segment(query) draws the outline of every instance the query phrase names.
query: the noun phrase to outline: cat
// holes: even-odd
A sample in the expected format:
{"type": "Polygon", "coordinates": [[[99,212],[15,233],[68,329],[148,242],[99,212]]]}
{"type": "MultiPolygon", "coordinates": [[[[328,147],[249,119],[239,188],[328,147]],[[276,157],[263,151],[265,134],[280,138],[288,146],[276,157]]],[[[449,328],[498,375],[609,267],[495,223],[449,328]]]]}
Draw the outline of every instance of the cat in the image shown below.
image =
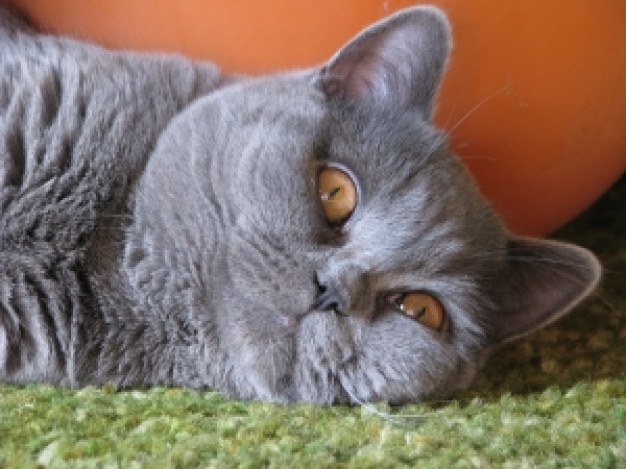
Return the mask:
{"type": "Polygon", "coordinates": [[[119,387],[177,386],[217,390],[234,399],[329,404],[380,401],[403,403],[444,396],[468,386],[493,349],[557,320],[594,289],[602,271],[594,255],[583,248],[560,242],[519,237],[509,233],[455,155],[448,150],[446,134],[431,123],[438,86],[448,61],[452,35],[444,13],[432,6],[404,9],[366,28],[320,67],[262,77],[223,76],[215,66],[177,56],[113,51],[67,38],[43,34],[2,9],[0,17],[0,381],[7,383],[47,382],[68,387],[109,384],[119,387]]]}

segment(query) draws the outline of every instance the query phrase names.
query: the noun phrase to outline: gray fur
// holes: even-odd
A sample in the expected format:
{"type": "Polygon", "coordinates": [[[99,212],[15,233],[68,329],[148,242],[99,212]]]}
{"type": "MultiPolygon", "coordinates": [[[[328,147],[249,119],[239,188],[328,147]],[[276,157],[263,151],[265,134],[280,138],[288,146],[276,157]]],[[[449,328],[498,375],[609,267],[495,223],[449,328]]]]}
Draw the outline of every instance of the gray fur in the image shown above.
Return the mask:
{"type": "Polygon", "coordinates": [[[507,233],[457,159],[447,149],[445,136],[429,123],[436,91],[450,48],[448,23],[438,9],[410,8],[366,30],[319,69],[253,79],[223,80],[214,67],[177,57],[114,52],[70,40],[34,33],[4,12],[0,13],[0,381],[15,383],[46,381],[68,386],[111,383],[120,387],[170,385],[217,389],[236,398],[327,403],[381,400],[404,402],[444,395],[469,384],[482,360],[496,344],[527,333],[559,317],[592,290],[600,275],[596,259],[584,249],[560,243],[514,238],[507,233]],[[359,184],[359,208],[341,229],[331,228],[323,219],[315,185],[317,171],[329,162],[348,168],[359,184]],[[434,293],[446,308],[449,325],[439,333],[396,313],[383,299],[391,292],[422,290],[434,293]],[[315,307],[321,295],[332,296],[329,308],[315,307]]]}

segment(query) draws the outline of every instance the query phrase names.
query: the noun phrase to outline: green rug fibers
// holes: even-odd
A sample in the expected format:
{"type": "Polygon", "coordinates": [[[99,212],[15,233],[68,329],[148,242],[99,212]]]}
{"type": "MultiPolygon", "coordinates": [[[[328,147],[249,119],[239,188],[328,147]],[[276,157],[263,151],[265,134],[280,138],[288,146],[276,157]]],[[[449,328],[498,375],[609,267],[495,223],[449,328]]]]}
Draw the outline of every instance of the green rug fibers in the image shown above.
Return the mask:
{"type": "Polygon", "coordinates": [[[307,405],[286,406],[228,401],[215,393],[199,393],[176,389],[118,392],[108,388],[65,391],[46,386],[0,387],[0,467],[156,467],[316,467],[358,468],[413,467],[626,467],[626,219],[626,177],[622,180],[593,208],[556,235],[560,237],[591,247],[603,260],[606,272],[601,291],[569,316],[528,339],[499,350],[473,388],[446,402],[432,402],[399,408],[385,406],[321,408],[307,405]]]}

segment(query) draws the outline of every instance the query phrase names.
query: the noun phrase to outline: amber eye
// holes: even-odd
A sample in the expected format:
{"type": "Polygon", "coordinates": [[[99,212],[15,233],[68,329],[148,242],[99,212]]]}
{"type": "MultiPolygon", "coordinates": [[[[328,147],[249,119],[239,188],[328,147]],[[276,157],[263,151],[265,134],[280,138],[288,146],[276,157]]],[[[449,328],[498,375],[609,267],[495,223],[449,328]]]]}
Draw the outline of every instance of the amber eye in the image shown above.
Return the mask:
{"type": "Polygon", "coordinates": [[[352,179],[347,173],[340,169],[335,167],[327,167],[318,172],[318,189],[323,211],[328,222],[332,224],[340,224],[346,221],[354,211],[357,203],[357,190],[352,179]]]}
{"type": "Polygon", "coordinates": [[[395,306],[407,316],[434,330],[441,330],[445,319],[445,314],[442,306],[440,302],[430,294],[422,292],[412,292],[401,295],[393,295],[392,300],[395,306]]]}

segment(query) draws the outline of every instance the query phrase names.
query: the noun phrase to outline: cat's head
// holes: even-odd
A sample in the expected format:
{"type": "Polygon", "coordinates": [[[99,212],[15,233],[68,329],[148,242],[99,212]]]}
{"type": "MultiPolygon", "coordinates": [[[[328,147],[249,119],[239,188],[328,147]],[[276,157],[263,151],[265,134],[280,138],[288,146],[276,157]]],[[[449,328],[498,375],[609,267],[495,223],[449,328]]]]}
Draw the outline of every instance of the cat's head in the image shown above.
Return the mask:
{"type": "Polygon", "coordinates": [[[165,248],[177,252],[172,270],[182,270],[195,291],[186,303],[216,363],[211,383],[235,397],[290,401],[305,400],[325,403],[380,400],[403,402],[444,395],[470,382],[487,349],[537,329],[559,317],[593,289],[598,280],[600,267],[593,255],[581,248],[555,242],[519,238],[508,234],[459,161],[448,151],[445,134],[431,125],[434,99],[450,50],[449,27],[442,13],[429,6],[402,11],[360,33],[320,69],[240,81],[199,100],[178,118],[160,144],[148,168],[144,191],[158,208],[165,248]]]}

